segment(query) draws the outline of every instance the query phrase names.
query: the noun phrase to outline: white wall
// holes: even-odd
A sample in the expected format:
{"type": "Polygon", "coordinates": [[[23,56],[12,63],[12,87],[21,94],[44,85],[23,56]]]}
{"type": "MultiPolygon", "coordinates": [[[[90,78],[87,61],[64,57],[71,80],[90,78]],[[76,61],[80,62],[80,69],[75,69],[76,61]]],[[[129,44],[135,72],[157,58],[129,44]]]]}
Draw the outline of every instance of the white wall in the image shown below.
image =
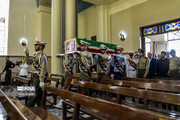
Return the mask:
{"type": "Polygon", "coordinates": [[[137,51],[137,50],[140,46],[140,39],[139,41],[140,34],[139,27],[161,22],[174,19],[179,18],[180,14],[179,12],[180,10],[180,0],[148,0],[148,1],[124,10],[111,15],[111,37],[112,43],[122,45],[125,49],[125,51],[129,51],[132,50],[137,51]],[[121,30],[125,31],[126,32],[128,36],[126,40],[127,41],[120,41],[118,35],[121,30]]]}
{"type": "Polygon", "coordinates": [[[85,10],[78,14],[78,37],[81,38],[85,38],[89,40],[91,39],[91,36],[93,36],[97,35],[96,28],[97,24],[96,13],[96,6],[93,6],[85,10]]]}
{"type": "MultiPolygon", "coordinates": [[[[46,7],[42,9],[38,9],[36,0],[10,0],[9,15],[9,22],[8,41],[8,55],[11,56],[24,56],[24,47],[22,47],[19,43],[20,38],[24,37],[27,38],[29,45],[28,43],[28,47],[30,52],[31,57],[34,53],[34,43],[36,42],[35,40],[36,38],[45,42],[47,42],[47,45],[45,49],[45,53],[48,55],[46,56],[51,56],[51,9],[46,7]]],[[[49,57],[48,60],[49,64],[48,65],[48,72],[52,71],[51,70],[51,58],[49,57]]],[[[0,66],[2,66],[5,64],[1,63],[0,66]]]]}
{"type": "Polygon", "coordinates": [[[97,35],[97,39],[98,41],[109,42],[115,44],[121,45],[125,48],[125,52],[132,51],[137,51],[138,48],[140,48],[140,32],[139,28],[143,26],[161,22],[174,19],[179,18],[180,14],[179,12],[180,10],[180,0],[127,0],[119,0],[119,1],[108,6],[105,8],[104,6],[104,12],[100,8],[103,6],[93,6],[80,13],[78,16],[79,20],[78,22],[78,26],[80,26],[78,32],[79,37],[90,39],[90,36],[95,35],[97,35]],[[127,38],[124,42],[119,39],[119,34],[121,30],[127,33],[127,38]],[[108,32],[110,37],[106,36],[105,36],[108,32]],[[108,16],[109,14],[110,19],[108,22],[108,16]],[[110,40],[105,40],[108,38],[110,40]]]}
{"type": "Polygon", "coordinates": [[[34,48],[33,45],[37,36],[37,5],[36,0],[10,0],[9,20],[9,24],[8,43],[8,55],[24,55],[23,50],[24,48],[19,45],[19,42],[20,38],[24,37],[28,39],[29,44],[28,45],[30,52],[31,56],[34,52],[34,48]]]}

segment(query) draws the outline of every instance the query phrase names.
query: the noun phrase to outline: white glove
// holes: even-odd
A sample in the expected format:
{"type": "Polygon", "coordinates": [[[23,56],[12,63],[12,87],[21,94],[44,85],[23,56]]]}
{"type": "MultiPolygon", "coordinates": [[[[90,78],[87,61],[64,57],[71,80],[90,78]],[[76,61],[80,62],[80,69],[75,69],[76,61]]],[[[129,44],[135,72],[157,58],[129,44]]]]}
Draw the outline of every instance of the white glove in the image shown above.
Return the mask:
{"type": "Polygon", "coordinates": [[[45,86],[44,82],[40,82],[39,87],[43,88],[44,84],[45,86]]]}
{"type": "Polygon", "coordinates": [[[25,48],[24,49],[24,53],[29,53],[29,51],[27,47],[25,48]]]}

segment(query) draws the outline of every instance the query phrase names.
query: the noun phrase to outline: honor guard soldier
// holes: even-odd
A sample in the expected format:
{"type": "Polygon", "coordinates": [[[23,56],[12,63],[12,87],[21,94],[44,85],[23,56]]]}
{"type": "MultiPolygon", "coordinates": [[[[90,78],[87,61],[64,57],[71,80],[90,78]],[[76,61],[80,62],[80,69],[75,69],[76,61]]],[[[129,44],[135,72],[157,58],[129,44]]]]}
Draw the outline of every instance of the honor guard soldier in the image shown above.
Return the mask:
{"type": "MultiPolygon", "coordinates": [[[[87,51],[87,48],[88,46],[90,44],[82,40],[80,42],[80,49],[79,58],[80,62],[79,60],[80,64],[79,62],[80,76],[80,81],[82,81],[89,82],[90,80],[91,74],[90,67],[91,67],[93,63],[91,62],[93,62],[92,59],[92,55],[91,53],[87,51]]],[[[85,94],[86,92],[85,88],[83,88],[81,92],[81,94],[85,94]]]]}
{"type": "Polygon", "coordinates": [[[124,49],[123,47],[119,46],[117,46],[116,49],[116,54],[115,54],[113,59],[111,63],[113,68],[114,74],[114,79],[117,80],[121,80],[122,78],[123,75],[124,77],[125,73],[125,60],[126,60],[125,56],[122,55],[122,53],[124,49]]]}
{"type": "Polygon", "coordinates": [[[129,52],[129,57],[126,61],[126,76],[130,78],[136,78],[137,72],[136,74],[137,69],[138,59],[135,59],[134,56],[134,52],[132,51],[129,52]]]}
{"type": "MultiPolygon", "coordinates": [[[[74,64],[75,62],[74,57],[72,53],[68,54],[66,54],[65,57],[64,61],[65,75],[65,86],[64,84],[63,89],[67,90],[68,92],[71,88],[71,84],[73,73],[74,64]]],[[[59,108],[61,109],[62,107],[62,103],[63,99],[60,99],[60,102],[56,105],[54,105],[54,107],[59,108]]]]}
{"type": "Polygon", "coordinates": [[[110,77],[110,68],[111,56],[107,54],[106,53],[106,52],[108,48],[103,44],[101,44],[100,47],[100,54],[96,55],[95,58],[95,64],[98,64],[98,78],[97,82],[99,83],[103,83],[103,80],[111,78],[110,77]]]}
{"type": "Polygon", "coordinates": [[[139,55],[140,57],[137,68],[137,77],[140,78],[146,78],[148,74],[149,68],[149,62],[148,58],[144,56],[144,52],[146,52],[142,49],[138,49],[139,55]]]}
{"type": "Polygon", "coordinates": [[[172,78],[178,78],[179,76],[179,71],[180,63],[180,59],[176,56],[176,52],[173,48],[170,52],[170,55],[173,57],[170,58],[169,69],[168,75],[172,78]]]}
{"type": "Polygon", "coordinates": [[[35,96],[30,99],[27,104],[27,107],[34,107],[37,102],[38,107],[39,106],[41,101],[42,95],[42,88],[44,85],[45,80],[47,76],[47,63],[48,65],[47,57],[43,50],[44,50],[46,43],[41,41],[36,41],[35,45],[34,43],[35,48],[35,52],[36,51],[32,58],[29,57],[29,51],[26,47],[25,51],[26,63],[29,65],[33,64],[32,65],[32,71],[33,75],[32,73],[33,86],[35,86],[35,96]]]}
{"type": "Polygon", "coordinates": [[[74,64],[75,60],[74,62],[74,58],[73,54],[67,54],[66,53],[64,62],[65,74],[65,84],[63,88],[67,90],[68,91],[69,91],[71,87],[71,84],[73,73],[74,64]]]}

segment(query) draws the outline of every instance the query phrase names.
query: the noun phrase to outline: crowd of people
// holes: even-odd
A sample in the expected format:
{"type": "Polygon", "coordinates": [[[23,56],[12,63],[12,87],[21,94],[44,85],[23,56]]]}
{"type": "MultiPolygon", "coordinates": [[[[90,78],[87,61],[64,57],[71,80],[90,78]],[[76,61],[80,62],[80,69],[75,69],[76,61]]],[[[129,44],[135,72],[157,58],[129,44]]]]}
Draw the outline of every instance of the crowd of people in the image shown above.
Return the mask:
{"type": "MultiPolygon", "coordinates": [[[[124,77],[135,78],[153,78],[157,76],[159,77],[163,77],[180,78],[180,58],[176,57],[176,52],[173,48],[169,53],[162,50],[161,55],[156,57],[150,52],[147,53],[147,58],[145,55],[145,50],[141,49],[138,49],[138,52],[129,51],[128,56],[129,57],[125,57],[123,53],[124,48],[120,46],[116,46],[115,54],[107,54],[108,48],[106,45],[102,44],[100,46],[100,52],[95,54],[88,52],[88,47],[90,43],[81,40],[79,46],[81,51],[76,51],[75,53],[65,54],[64,64],[65,70],[65,84],[63,88],[67,90],[71,90],[71,83],[74,70],[74,64],[77,64],[80,71],[80,76],[79,80],[82,81],[89,82],[92,80],[98,83],[103,83],[104,79],[109,79],[111,78],[116,80],[120,80],[124,77]],[[94,73],[98,75],[98,79],[93,79],[91,75],[94,73]]],[[[29,51],[26,47],[25,52],[25,57],[23,61],[17,65],[20,71],[19,76],[27,78],[28,71],[28,65],[32,65],[32,69],[33,75],[32,73],[33,84],[36,90],[36,94],[33,98],[29,100],[27,106],[30,107],[34,106],[35,104],[40,105],[41,98],[42,94],[42,88],[46,79],[47,75],[47,56],[43,51],[45,47],[46,43],[41,41],[36,41],[35,46],[35,50],[36,52],[32,58],[29,57],[29,51]]],[[[6,65],[2,73],[6,71],[6,76],[5,81],[6,85],[10,85],[10,77],[11,71],[16,65],[10,61],[8,56],[6,59],[6,65]]],[[[87,90],[84,88],[81,89],[81,94],[86,94],[87,90]]],[[[58,107],[62,105],[62,98],[59,103],[54,107],[58,107]]]]}

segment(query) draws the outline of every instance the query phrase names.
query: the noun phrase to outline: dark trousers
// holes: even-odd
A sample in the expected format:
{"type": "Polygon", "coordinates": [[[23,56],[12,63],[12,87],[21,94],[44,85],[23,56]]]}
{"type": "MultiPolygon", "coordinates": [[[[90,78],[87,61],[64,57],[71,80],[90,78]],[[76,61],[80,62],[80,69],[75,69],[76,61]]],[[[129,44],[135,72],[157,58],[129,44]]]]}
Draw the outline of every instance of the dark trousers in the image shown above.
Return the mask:
{"type": "Polygon", "coordinates": [[[5,85],[10,85],[11,83],[11,71],[6,71],[5,80],[5,85]]]}
{"type": "Polygon", "coordinates": [[[170,70],[170,77],[173,78],[178,78],[179,76],[179,70],[177,69],[173,69],[175,70],[170,70]]]}
{"type": "Polygon", "coordinates": [[[121,80],[123,75],[119,72],[114,72],[114,79],[117,80],[121,80]]]}
{"type": "Polygon", "coordinates": [[[144,69],[138,69],[138,76],[136,77],[140,78],[143,78],[146,70],[144,69]]]}
{"type": "Polygon", "coordinates": [[[104,73],[99,72],[98,74],[98,78],[97,83],[99,83],[103,84],[104,82],[103,81],[108,78],[108,75],[103,72],[104,73]]]}
{"type": "MultiPolygon", "coordinates": [[[[80,72],[80,81],[89,82],[90,81],[90,77],[89,77],[85,74],[82,72],[80,72]]],[[[82,87],[80,93],[86,95],[88,95],[89,94],[87,89],[83,87],[83,89],[82,87]]]]}
{"type": "Polygon", "coordinates": [[[42,88],[39,87],[40,80],[39,79],[39,75],[36,73],[35,72],[32,76],[33,81],[33,85],[35,88],[35,96],[31,97],[30,98],[26,106],[29,107],[34,107],[37,102],[37,106],[40,106],[41,105],[42,93],[42,88]]]}

